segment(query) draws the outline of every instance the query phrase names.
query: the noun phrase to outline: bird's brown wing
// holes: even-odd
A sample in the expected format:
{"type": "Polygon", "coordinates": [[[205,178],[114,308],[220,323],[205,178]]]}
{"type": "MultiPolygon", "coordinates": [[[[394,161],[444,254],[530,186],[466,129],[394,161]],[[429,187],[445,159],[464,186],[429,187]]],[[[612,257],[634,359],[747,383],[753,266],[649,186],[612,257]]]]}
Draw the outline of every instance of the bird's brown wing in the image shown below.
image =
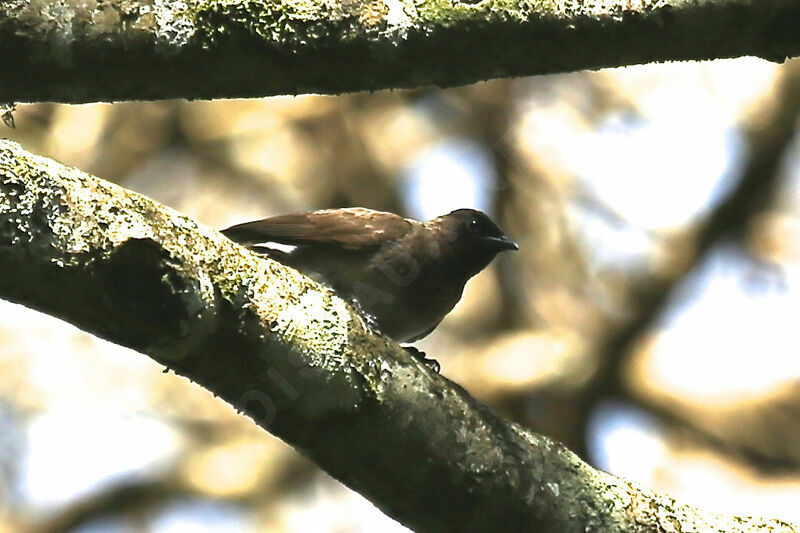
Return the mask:
{"type": "Polygon", "coordinates": [[[348,208],[282,215],[236,225],[222,231],[228,238],[245,245],[252,245],[269,242],[298,246],[313,245],[349,250],[364,250],[379,247],[383,244],[400,239],[413,229],[412,222],[398,215],[359,208],[348,208]]]}

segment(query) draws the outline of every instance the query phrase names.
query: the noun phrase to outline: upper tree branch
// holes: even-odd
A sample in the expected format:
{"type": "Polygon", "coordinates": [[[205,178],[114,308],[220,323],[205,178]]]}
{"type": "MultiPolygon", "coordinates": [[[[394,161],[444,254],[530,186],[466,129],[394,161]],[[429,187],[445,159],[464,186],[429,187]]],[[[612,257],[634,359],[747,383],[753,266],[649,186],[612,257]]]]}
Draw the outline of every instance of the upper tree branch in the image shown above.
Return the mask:
{"type": "Polygon", "coordinates": [[[0,101],[85,102],[134,99],[250,97],[311,92],[325,93],[427,85],[451,86],[487,79],[670,60],[720,58],[752,55],[778,61],[800,54],[800,3],[795,0],[228,0],[187,0],[183,2],[135,2],[112,0],[94,2],[6,0],[0,2],[0,64],[3,70],[0,101]]]}
{"type": "Polygon", "coordinates": [[[143,352],[213,392],[313,459],[321,467],[368,498],[393,517],[419,531],[495,531],[498,523],[514,531],[570,532],[687,531],[793,531],[789,524],[776,520],[726,518],[702,512],[590,468],[562,446],[501,419],[454,384],[429,370],[387,339],[372,333],[343,301],[296,272],[235,245],[220,234],[142,196],[41,157],[26,154],[16,143],[0,142],[0,296],[63,318],[100,336],[143,352]]]}

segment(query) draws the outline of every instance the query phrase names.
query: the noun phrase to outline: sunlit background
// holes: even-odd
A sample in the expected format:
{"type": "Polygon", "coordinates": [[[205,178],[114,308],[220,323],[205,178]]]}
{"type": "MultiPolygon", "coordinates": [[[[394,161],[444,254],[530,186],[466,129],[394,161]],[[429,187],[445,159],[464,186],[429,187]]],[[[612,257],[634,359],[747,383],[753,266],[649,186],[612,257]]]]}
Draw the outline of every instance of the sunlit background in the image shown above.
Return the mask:
{"type": "MultiPolygon", "coordinates": [[[[463,88],[213,102],[167,102],[86,106],[20,105],[15,115],[16,129],[0,128],[30,151],[54,158],[153,197],[214,228],[284,212],[357,205],[426,219],[463,206],[488,211],[521,245],[470,282],[461,304],[420,347],[442,364],[442,373],[509,418],[562,441],[594,465],[709,510],[800,520],[800,185],[800,138],[793,133],[800,107],[800,63],[776,64],[747,59],[658,65],[485,83],[463,88]]],[[[138,354],[97,339],[51,317],[0,300],[0,531],[67,532],[307,532],[406,531],[367,502],[210,394],[138,354]]]]}

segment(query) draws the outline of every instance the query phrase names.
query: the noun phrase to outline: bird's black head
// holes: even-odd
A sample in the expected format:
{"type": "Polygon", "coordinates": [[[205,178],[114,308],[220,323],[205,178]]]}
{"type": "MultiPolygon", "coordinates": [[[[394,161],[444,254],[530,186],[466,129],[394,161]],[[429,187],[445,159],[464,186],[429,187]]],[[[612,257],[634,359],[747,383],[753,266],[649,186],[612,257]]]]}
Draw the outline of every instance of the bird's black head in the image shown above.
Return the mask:
{"type": "Polygon", "coordinates": [[[450,242],[450,247],[464,268],[467,275],[472,276],[487,266],[497,254],[505,250],[518,250],[518,245],[503,232],[496,223],[481,211],[470,209],[458,209],[437,219],[443,238],[450,242]]]}

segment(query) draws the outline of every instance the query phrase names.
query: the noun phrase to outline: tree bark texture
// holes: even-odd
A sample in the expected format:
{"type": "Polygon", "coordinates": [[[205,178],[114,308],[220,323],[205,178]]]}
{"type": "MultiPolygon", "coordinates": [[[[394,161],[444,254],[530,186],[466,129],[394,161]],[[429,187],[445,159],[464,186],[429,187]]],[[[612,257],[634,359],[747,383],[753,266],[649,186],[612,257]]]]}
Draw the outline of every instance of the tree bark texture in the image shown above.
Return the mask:
{"type": "Polygon", "coordinates": [[[499,523],[508,531],[567,532],[693,532],[796,531],[799,526],[772,519],[726,517],[703,512],[589,467],[563,446],[500,418],[453,383],[431,371],[386,338],[372,332],[344,301],[295,271],[245,250],[217,233],[145,197],[53,161],[27,153],[16,143],[0,140],[0,296],[63,319],[97,335],[146,354],[230,403],[264,428],[299,449],[329,473],[363,495],[388,514],[417,531],[495,531],[499,523]]]}
{"type": "Polygon", "coordinates": [[[777,61],[800,54],[800,2],[793,0],[205,0],[132,2],[127,0],[1,0],[0,5],[0,59],[3,81],[0,85],[0,102],[54,101],[75,103],[119,100],[258,97],[278,94],[329,93],[429,85],[450,86],[489,79],[672,60],[724,58],[751,55],[777,61]]]}

